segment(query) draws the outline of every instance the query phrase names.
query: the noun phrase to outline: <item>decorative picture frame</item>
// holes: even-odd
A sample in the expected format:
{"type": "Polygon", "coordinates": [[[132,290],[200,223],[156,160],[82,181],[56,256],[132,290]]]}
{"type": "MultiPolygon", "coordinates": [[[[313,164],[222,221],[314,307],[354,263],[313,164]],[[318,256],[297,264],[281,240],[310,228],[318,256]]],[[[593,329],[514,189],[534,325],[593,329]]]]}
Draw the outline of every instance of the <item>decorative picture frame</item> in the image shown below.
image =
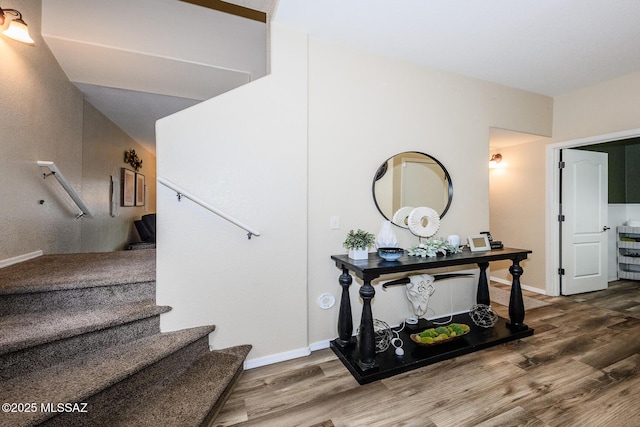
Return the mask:
{"type": "Polygon", "coordinates": [[[126,207],[130,207],[135,205],[135,185],[136,181],[134,172],[128,169],[122,168],[122,179],[123,183],[122,190],[122,206],[126,207]]]}
{"type": "Polygon", "coordinates": [[[139,173],[135,173],[135,206],[145,206],[145,176],[139,173]]]}
{"type": "Polygon", "coordinates": [[[471,252],[476,252],[492,250],[491,249],[490,243],[486,234],[479,234],[475,235],[468,235],[468,242],[471,252]]]}

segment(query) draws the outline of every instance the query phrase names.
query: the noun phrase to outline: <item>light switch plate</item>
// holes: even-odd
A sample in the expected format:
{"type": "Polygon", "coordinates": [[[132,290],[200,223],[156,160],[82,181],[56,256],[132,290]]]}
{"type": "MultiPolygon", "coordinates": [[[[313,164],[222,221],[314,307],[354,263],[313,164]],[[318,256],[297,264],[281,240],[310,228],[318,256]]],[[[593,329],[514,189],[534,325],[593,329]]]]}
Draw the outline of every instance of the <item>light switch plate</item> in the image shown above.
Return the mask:
{"type": "Polygon", "coordinates": [[[331,216],[330,219],[330,229],[336,230],[340,228],[340,221],[339,216],[331,216]]]}

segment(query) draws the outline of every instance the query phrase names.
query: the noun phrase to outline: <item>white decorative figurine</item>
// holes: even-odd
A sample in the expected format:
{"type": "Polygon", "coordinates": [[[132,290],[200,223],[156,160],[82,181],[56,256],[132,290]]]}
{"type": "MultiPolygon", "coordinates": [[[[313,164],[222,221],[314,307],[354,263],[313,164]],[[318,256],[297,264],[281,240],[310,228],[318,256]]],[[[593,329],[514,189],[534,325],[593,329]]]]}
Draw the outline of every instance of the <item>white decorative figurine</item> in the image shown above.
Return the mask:
{"type": "Polygon", "coordinates": [[[406,295],[412,305],[415,316],[419,318],[425,315],[427,311],[429,298],[435,289],[433,285],[435,278],[428,274],[422,274],[418,275],[413,275],[409,277],[409,281],[406,285],[406,295]]]}

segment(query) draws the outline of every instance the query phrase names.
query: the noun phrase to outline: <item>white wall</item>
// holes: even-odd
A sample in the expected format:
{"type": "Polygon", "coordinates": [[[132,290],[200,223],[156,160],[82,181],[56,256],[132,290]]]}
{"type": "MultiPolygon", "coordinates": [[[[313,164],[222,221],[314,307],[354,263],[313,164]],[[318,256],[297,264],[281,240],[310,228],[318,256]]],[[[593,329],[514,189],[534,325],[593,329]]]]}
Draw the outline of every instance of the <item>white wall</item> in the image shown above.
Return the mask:
{"type": "MultiPolygon", "coordinates": [[[[547,134],[551,127],[551,98],[463,77],[314,40],[307,42],[306,35],[274,25],[272,36],[272,75],[158,122],[158,176],[165,177],[264,233],[248,242],[243,232],[186,201],[177,204],[174,193],[161,186],[158,190],[158,303],[172,305],[175,309],[161,318],[163,331],[206,323],[219,325],[210,342],[217,348],[240,343],[254,344],[249,361],[298,354],[305,346],[319,347],[336,337],[338,303],[330,310],[321,310],[315,302],[323,292],[339,296],[338,271],[330,259],[331,254],[344,253],[342,241],[350,228],[361,228],[377,233],[383,219],[375,208],[371,193],[372,176],[383,161],[399,151],[420,150],[438,158],[452,174],[454,200],[438,235],[477,233],[489,226],[488,192],[489,128],[493,126],[547,134]],[[340,230],[329,230],[329,217],[340,216],[340,230]]],[[[467,310],[475,300],[476,278],[465,278],[439,282],[431,307],[437,315],[467,310]]],[[[373,304],[374,316],[393,325],[411,314],[402,289],[392,288],[385,292],[379,290],[373,304]]],[[[351,287],[355,325],[359,325],[358,281],[351,287]]],[[[396,229],[404,248],[417,241],[405,230],[396,229]]]]}
{"type": "MultiPolygon", "coordinates": [[[[545,163],[545,141],[505,147],[498,150],[504,157],[498,168],[490,170],[491,184],[491,228],[494,238],[504,241],[505,245],[514,246],[516,242],[521,242],[536,253],[546,253],[544,236],[546,207],[545,200],[545,188],[538,180],[530,178],[540,174],[540,165],[545,163]],[[514,217],[521,221],[510,221],[514,217]]],[[[608,223],[611,229],[608,235],[608,281],[617,280],[617,250],[615,228],[630,218],[640,218],[640,205],[628,204],[610,204],[608,210],[608,223]]],[[[545,257],[533,257],[527,264],[527,269],[521,279],[522,285],[528,289],[541,293],[547,293],[546,269],[545,257]]],[[[507,282],[511,281],[508,262],[492,263],[491,274],[492,278],[507,282]]],[[[554,243],[550,243],[547,250],[553,250],[554,243]]]]}
{"type": "MultiPolygon", "coordinates": [[[[545,143],[540,141],[500,148],[498,151],[502,154],[502,161],[494,168],[490,170],[490,229],[494,238],[503,242],[505,246],[529,249],[533,251],[526,263],[523,263],[524,273],[520,278],[522,286],[544,294],[546,287],[545,264],[546,249],[544,240],[539,237],[544,235],[545,225],[545,188],[531,178],[539,174],[545,163],[545,143]]],[[[510,261],[492,262],[491,269],[491,277],[505,283],[511,283],[512,278],[509,272],[510,261]]]]}
{"type": "MultiPolygon", "coordinates": [[[[403,151],[422,151],[440,160],[451,174],[454,191],[453,201],[449,211],[442,220],[438,236],[475,234],[489,227],[489,128],[493,126],[541,134],[551,133],[552,100],[547,97],[480,81],[311,39],[309,53],[309,338],[311,344],[336,337],[338,305],[326,312],[316,305],[317,298],[325,292],[340,296],[338,277],[340,272],[330,260],[330,254],[344,253],[342,242],[349,229],[361,228],[377,234],[383,219],[376,208],[370,191],[376,169],[389,157],[403,151]],[[340,230],[329,230],[329,217],[340,216],[340,230]]],[[[468,310],[475,301],[477,278],[463,278],[437,282],[437,289],[432,299],[430,316],[468,310]]],[[[395,325],[412,314],[401,287],[385,290],[374,284],[376,291],[373,307],[374,317],[395,325]]],[[[350,289],[353,306],[354,327],[360,324],[359,281],[355,280],[350,289]]],[[[403,248],[416,243],[417,239],[404,229],[394,228],[403,248]]]]}
{"type": "MultiPolygon", "coordinates": [[[[514,161],[522,165],[529,159],[534,159],[533,163],[526,166],[528,170],[520,186],[520,194],[530,195],[534,197],[519,197],[511,210],[507,210],[509,196],[504,196],[503,214],[507,216],[516,216],[521,212],[528,212],[534,216],[533,227],[541,232],[535,233],[521,233],[523,245],[530,248],[542,248],[542,252],[535,258],[536,276],[544,271],[546,276],[544,281],[537,279],[530,281],[533,276],[529,275],[526,268],[522,281],[534,288],[539,288],[550,295],[556,295],[559,291],[557,280],[557,253],[558,249],[557,232],[557,213],[553,209],[557,205],[553,190],[555,184],[552,151],[547,144],[564,145],[565,142],[585,139],[594,143],[610,141],[613,135],[624,134],[628,137],[640,134],[640,117],[637,113],[640,109],[640,73],[634,73],[619,78],[556,97],[553,101],[553,130],[550,138],[544,141],[510,147],[502,152],[506,161],[514,161]],[[544,231],[540,230],[543,214],[545,218],[544,231]],[[541,163],[541,156],[544,149],[546,163],[541,163]],[[545,195],[543,204],[539,198],[543,191],[545,195]]],[[[615,236],[613,232],[609,234],[609,279],[613,277],[612,269],[611,246],[615,236]]],[[[614,216],[610,220],[610,226],[614,229],[613,219],[618,217],[619,210],[609,208],[610,216],[614,211],[614,216]]],[[[507,278],[508,271],[491,271],[501,278],[507,278]]],[[[501,235],[503,241],[508,237],[501,235]]]]}
{"type": "Polygon", "coordinates": [[[254,360],[280,353],[298,352],[307,345],[307,35],[273,25],[272,37],[272,74],[157,122],[157,175],[174,182],[205,201],[260,231],[262,235],[248,240],[245,232],[187,200],[178,203],[174,192],[159,184],[158,196],[157,302],[173,306],[173,311],[162,316],[161,327],[166,331],[202,324],[217,324],[217,329],[210,338],[213,348],[222,348],[241,343],[254,344],[248,359],[254,360]]]}
{"type": "MultiPolygon", "coordinates": [[[[628,136],[640,136],[640,117],[637,113],[640,109],[640,71],[628,75],[556,97],[554,101],[554,124],[553,137],[548,143],[558,143],[586,139],[594,143],[610,141],[615,134],[624,134],[628,136]]],[[[633,205],[620,209],[619,205],[609,205],[609,225],[611,229],[608,236],[609,240],[608,279],[612,280],[617,274],[616,252],[614,247],[616,238],[615,228],[621,220],[625,220],[637,214],[637,207],[633,205]]],[[[557,284],[551,279],[555,279],[554,272],[556,268],[551,259],[547,261],[547,292],[550,293],[557,289],[557,284]]],[[[552,193],[552,171],[547,171],[547,195],[552,193]]],[[[557,245],[548,229],[546,237],[548,249],[557,245]]],[[[549,212],[547,227],[555,227],[551,219],[553,214],[549,212]]],[[[542,176],[537,181],[538,185],[542,185],[542,176]]],[[[550,149],[547,155],[551,155],[550,149]]]]}
{"type": "Polygon", "coordinates": [[[554,114],[553,137],[550,143],[566,141],[640,128],[640,117],[638,113],[640,109],[640,71],[619,78],[563,95],[554,98],[554,114]]]}

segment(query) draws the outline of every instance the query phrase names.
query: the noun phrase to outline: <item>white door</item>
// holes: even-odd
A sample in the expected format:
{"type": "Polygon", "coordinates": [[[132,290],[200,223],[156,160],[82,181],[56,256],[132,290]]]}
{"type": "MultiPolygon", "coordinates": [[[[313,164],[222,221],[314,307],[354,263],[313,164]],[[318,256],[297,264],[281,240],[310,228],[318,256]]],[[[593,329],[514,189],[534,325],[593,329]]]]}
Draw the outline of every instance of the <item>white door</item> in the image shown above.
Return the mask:
{"type": "Polygon", "coordinates": [[[562,204],[561,209],[565,219],[561,224],[561,266],[564,270],[561,280],[561,294],[568,295],[599,290],[607,288],[607,250],[608,228],[607,224],[608,192],[607,153],[578,150],[562,149],[562,159],[565,165],[562,171],[562,204]]]}

